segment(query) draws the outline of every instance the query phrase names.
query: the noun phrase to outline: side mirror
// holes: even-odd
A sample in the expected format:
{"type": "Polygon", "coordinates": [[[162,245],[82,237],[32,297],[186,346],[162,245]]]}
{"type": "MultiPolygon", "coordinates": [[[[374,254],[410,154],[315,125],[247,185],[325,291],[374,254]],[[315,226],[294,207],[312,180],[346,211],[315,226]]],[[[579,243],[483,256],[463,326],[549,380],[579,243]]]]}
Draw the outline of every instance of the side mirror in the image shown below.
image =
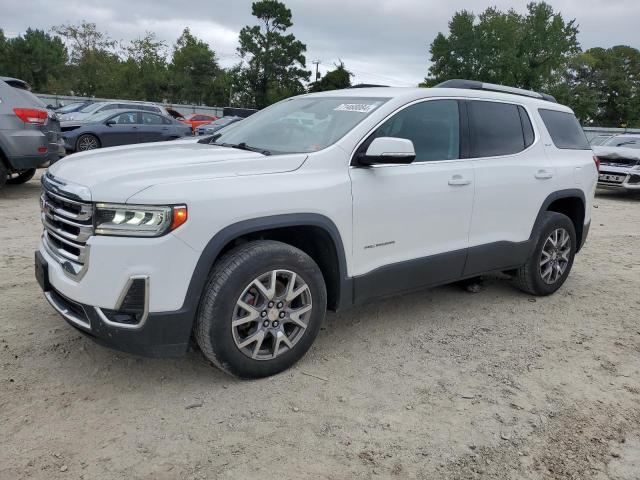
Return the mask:
{"type": "Polygon", "coordinates": [[[116,121],[113,119],[109,119],[111,120],[107,120],[105,124],[108,126],[111,126],[116,125],[116,121]]]}
{"type": "Polygon", "coordinates": [[[367,149],[365,154],[358,157],[358,164],[365,166],[369,166],[377,164],[409,164],[413,162],[416,156],[414,146],[412,141],[407,139],[390,137],[380,137],[373,140],[367,149]]]}

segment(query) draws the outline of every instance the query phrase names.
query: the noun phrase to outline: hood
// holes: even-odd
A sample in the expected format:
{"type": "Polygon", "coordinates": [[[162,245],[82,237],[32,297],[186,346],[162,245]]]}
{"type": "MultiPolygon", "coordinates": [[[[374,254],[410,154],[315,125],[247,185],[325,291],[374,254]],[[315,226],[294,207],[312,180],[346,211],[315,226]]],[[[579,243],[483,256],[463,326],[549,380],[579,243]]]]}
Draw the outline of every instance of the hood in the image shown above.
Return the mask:
{"type": "Polygon", "coordinates": [[[594,153],[600,160],[602,164],[615,164],[615,165],[632,167],[640,164],[640,149],[636,149],[625,147],[603,146],[594,146],[592,148],[594,153]]]}
{"type": "Polygon", "coordinates": [[[260,153],[198,143],[194,140],[189,141],[159,142],[101,149],[70,155],[52,165],[48,171],[59,179],[88,187],[91,192],[93,201],[110,202],[124,202],[137,192],[154,185],[204,179],[285,172],[295,170],[303,164],[307,154],[294,154],[266,156],[260,153]]]}

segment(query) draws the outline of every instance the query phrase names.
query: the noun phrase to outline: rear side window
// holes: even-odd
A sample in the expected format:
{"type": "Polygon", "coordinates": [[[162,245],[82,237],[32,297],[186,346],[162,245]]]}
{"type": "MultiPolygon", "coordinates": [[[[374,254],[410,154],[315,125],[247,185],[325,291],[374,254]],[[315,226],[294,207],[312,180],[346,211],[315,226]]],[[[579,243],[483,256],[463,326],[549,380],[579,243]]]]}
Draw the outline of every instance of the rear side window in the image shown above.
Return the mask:
{"type": "Polygon", "coordinates": [[[415,104],[400,111],[378,128],[370,139],[381,137],[392,137],[408,139],[413,142],[416,155],[415,161],[420,162],[455,159],[459,159],[459,109],[457,100],[432,100],[415,104]]]}
{"type": "Polygon", "coordinates": [[[517,105],[503,103],[479,101],[469,101],[469,117],[471,157],[479,158],[515,154],[525,149],[525,137],[519,110],[517,105]]]}
{"type": "Polygon", "coordinates": [[[519,111],[523,130],[524,144],[525,148],[527,148],[533,144],[535,138],[533,128],[529,117],[526,111],[522,106],[518,106],[519,111]]]}
{"type": "Polygon", "coordinates": [[[590,145],[583,130],[575,116],[570,113],[553,110],[543,109],[538,110],[555,146],[560,149],[587,150],[591,149],[590,145]]]}

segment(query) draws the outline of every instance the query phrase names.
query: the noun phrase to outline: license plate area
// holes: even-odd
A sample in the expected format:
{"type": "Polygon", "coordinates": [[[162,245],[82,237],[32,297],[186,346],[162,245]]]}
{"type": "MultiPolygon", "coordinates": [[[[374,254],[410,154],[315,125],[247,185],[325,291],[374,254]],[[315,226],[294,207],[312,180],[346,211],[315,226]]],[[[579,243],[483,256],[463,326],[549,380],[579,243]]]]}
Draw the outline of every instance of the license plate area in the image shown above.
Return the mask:
{"type": "Polygon", "coordinates": [[[599,173],[599,181],[618,183],[622,183],[626,177],[626,175],[622,175],[608,174],[601,173],[600,175],[599,173]]]}

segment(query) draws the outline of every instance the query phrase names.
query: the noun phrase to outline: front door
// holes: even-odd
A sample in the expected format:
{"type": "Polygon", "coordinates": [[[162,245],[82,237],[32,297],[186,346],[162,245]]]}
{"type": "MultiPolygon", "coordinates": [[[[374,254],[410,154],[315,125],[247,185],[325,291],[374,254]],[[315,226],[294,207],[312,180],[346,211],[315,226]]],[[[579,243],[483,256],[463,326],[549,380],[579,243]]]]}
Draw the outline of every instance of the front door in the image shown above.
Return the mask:
{"type": "Polygon", "coordinates": [[[409,139],[413,142],[416,155],[415,161],[408,165],[378,165],[371,167],[350,167],[353,201],[353,249],[356,301],[455,280],[462,276],[468,244],[468,237],[474,194],[474,171],[470,160],[461,158],[461,107],[456,99],[437,99],[418,102],[402,109],[385,121],[358,149],[364,149],[375,137],[393,137],[409,139]]]}

